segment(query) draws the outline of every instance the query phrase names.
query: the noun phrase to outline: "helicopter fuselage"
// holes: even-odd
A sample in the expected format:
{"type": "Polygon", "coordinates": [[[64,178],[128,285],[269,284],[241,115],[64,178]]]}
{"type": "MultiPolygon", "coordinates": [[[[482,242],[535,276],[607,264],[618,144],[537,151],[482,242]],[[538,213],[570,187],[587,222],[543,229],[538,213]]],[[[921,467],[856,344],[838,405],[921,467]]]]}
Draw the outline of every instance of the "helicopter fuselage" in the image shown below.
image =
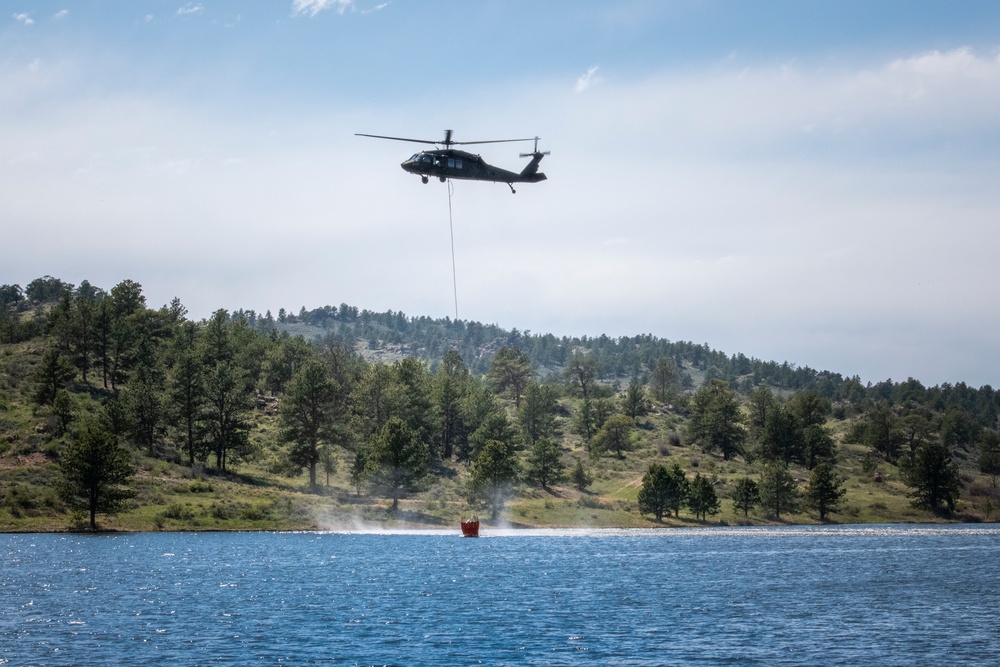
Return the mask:
{"type": "Polygon", "coordinates": [[[537,154],[521,174],[487,164],[479,155],[460,150],[447,148],[418,152],[401,164],[402,169],[413,174],[420,175],[425,184],[430,177],[435,177],[442,181],[454,179],[489,181],[509,184],[519,182],[535,182],[546,180],[546,176],[536,170],[542,154],[537,154]]]}

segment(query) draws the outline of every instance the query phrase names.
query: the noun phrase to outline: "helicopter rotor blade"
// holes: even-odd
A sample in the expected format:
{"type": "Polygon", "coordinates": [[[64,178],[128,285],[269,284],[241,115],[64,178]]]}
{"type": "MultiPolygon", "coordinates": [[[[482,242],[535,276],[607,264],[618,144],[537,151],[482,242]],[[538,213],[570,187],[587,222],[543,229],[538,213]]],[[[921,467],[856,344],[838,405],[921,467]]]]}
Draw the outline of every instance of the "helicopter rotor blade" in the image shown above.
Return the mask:
{"type": "Polygon", "coordinates": [[[501,143],[514,142],[529,141],[533,141],[535,138],[524,138],[520,139],[515,139],[493,140],[476,141],[454,142],[450,142],[456,145],[471,145],[480,144],[501,143]]]}
{"type": "Polygon", "coordinates": [[[491,140],[471,141],[452,141],[452,130],[445,130],[445,136],[444,140],[428,140],[380,135],[376,135],[361,133],[355,133],[355,136],[359,136],[425,144],[450,146],[455,145],[471,145],[514,142],[535,141],[537,146],[538,137],[514,139],[491,140]]]}
{"type": "Polygon", "coordinates": [[[392,140],[434,145],[442,143],[440,140],[426,140],[407,138],[394,137],[381,135],[375,135],[359,133],[356,133],[355,136],[359,136],[392,140]]]}

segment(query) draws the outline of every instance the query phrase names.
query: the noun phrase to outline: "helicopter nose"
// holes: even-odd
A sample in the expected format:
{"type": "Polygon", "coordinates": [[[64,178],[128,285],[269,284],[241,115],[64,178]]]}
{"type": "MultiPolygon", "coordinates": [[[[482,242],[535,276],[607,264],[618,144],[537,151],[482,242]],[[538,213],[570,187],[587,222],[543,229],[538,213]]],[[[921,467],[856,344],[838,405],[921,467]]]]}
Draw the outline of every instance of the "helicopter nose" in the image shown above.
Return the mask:
{"type": "Polygon", "coordinates": [[[412,160],[407,160],[402,162],[400,166],[404,170],[408,172],[413,173],[414,161],[412,160]]]}

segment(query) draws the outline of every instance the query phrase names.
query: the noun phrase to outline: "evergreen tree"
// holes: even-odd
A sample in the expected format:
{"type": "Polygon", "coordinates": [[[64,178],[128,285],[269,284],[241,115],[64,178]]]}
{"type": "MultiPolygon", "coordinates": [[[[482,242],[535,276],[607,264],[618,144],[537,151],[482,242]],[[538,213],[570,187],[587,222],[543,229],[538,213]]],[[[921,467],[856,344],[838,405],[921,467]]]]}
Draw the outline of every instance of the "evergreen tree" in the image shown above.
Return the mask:
{"type": "Polygon", "coordinates": [[[802,425],[791,411],[780,405],[775,405],[769,412],[765,423],[758,453],[764,461],[778,461],[786,463],[802,460],[804,450],[802,425]]]}
{"type": "Polygon", "coordinates": [[[688,506],[698,519],[704,521],[708,515],[716,515],[719,511],[720,503],[711,480],[698,474],[691,480],[688,498],[688,506]]]}
{"type": "Polygon", "coordinates": [[[738,400],[733,390],[722,380],[713,380],[696,392],[692,399],[691,411],[688,427],[688,440],[693,443],[700,444],[704,451],[710,452],[720,451],[725,461],[741,453],[746,434],[738,400]]]}
{"type": "Polygon", "coordinates": [[[674,483],[666,467],[661,464],[654,463],[650,465],[642,480],[642,484],[637,497],[639,511],[644,514],[652,514],[658,522],[662,520],[663,515],[668,513],[671,507],[670,500],[674,491],[673,485],[674,483]]]}
{"type": "Polygon", "coordinates": [[[780,520],[781,512],[794,512],[797,508],[797,491],[795,482],[788,469],[787,464],[779,461],[767,463],[762,474],[759,488],[762,506],[776,518],[780,520]]]}
{"type": "Polygon", "coordinates": [[[981,473],[988,475],[991,479],[991,484],[995,489],[997,486],[997,479],[1000,474],[1000,433],[994,430],[987,430],[980,444],[980,450],[977,462],[978,467],[981,473]]]}
{"type": "Polygon", "coordinates": [[[231,463],[252,458],[254,454],[254,449],[249,439],[249,430],[251,426],[249,416],[253,408],[250,402],[251,397],[246,380],[245,373],[232,362],[224,362],[216,365],[208,370],[206,380],[206,395],[204,417],[208,445],[215,456],[217,469],[225,472],[231,463]]]}
{"type": "Polygon", "coordinates": [[[58,428],[57,435],[61,436],[65,434],[76,415],[76,403],[68,391],[60,389],[57,393],[52,405],[52,412],[56,419],[58,428]]]}
{"type": "Polygon", "coordinates": [[[648,414],[649,410],[648,402],[646,398],[644,386],[637,378],[633,378],[630,382],[622,402],[622,412],[634,420],[639,418],[648,414]]]}
{"type": "Polygon", "coordinates": [[[463,400],[468,393],[471,379],[459,352],[455,350],[449,350],[444,356],[434,376],[431,393],[431,400],[436,412],[437,422],[435,442],[437,443],[436,453],[445,460],[451,459],[456,449],[460,447],[463,440],[468,434],[462,406],[463,400]]]}
{"type": "Polygon", "coordinates": [[[585,491],[593,482],[593,476],[588,472],[580,458],[576,458],[576,464],[572,472],[572,481],[579,491],[585,491]]]}
{"type": "Polygon", "coordinates": [[[181,322],[172,343],[169,357],[171,365],[166,380],[166,391],[167,411],[171,418],[171,429],[187,455],[189,465],[193,465],[203,454],[202,433],[200,422],[205,401],[205,390],[204,371],[201,360],[198,355],[198,329],[193,322],[181,322]]]}
{"type": "Polygon", "coordinates": [[[427,446],[411,428],[401,418],[394,416],[388,419],[366,453],[365,460],[366,472],[376,487],[386,496],[392,499],[391,513],[398,511],[398,502],[401,496],[416,490],[428,471],[429,452],[427,446]]]}
{"type": "Polygon", "coordinates": [[[748,396],[747,406],[749,413],[748,425],[750,437],[759,443],[763,440],[766,423],[771,411],[777,407],[777,401],[769,386],[761,385],[754,388],[748,396]]]}
{"type": "Polygon", "coordinates": [[[383,364],[369,364],[363,371],[354,390],[351,394],[351,400],[353,412],[353,427],[359,442],[369,442],[376,437],[390,417],[397,414],[396,406],[397,402],[396,393],[399,388],[395,385],[391,368],[383,364]]]}
{"type": "Polygon", "coordinates": [[[668,471],[672,482],[667,500],[668,508],[674,512],[674,516],[679,518],[679,512],[686,502],[688,498],[690,490],[690,484],[686,478],[684,471],[676,462],[668,471]]]}
{"type": "Polygon", "coordinates": [[[589,445],[592,438],[596,432],[595,419],[592,400],[588,398],[584,398],[581,402],[579,408],[573,418],[572,425],[573,432],[581,436],[585,444],[589,445]]]}
{"type": "Polygon", "coordinates": [[[679,510],[687,502],[689,491],[689,484],[680,466],[676,464],[670,470],[662,464],[655,463],[650,465],[643,479],[637,500],[640,512],[653,514],[659,522],[663,515],[673,511],[675,516],[679,516],[679,510]]]}
{"type": "Polygon", "coordinates": [[[537,483],[544,489],[548,489],[550,485],[559,483],[565,479],[565,467],[562,461],[562,450],[559,444],[546,437],[541,437],[531,445],[528,453],[527,470],[527,478],[537,483]]]}
{"type": "Polygon", "coordinates": [[[555,415],[557,406],[555,393],[551,387],[542,385],[532,382],[527,387],[517,418],[526,442],[532,444],[543,438],[553,438],[557,432],[555,415]]]}
{"type": "Polygon", "coordinates": [[[812,470],[821,462],[833,463],[836,458],[836,445],[832,437],[824,426],[814,424],[806,426],[803,430],[802,435],[804,462],[807,468],[812,470]]]}
{"type": "Polygon", "coordinates": [[[672,360],[665,358],[660,358],[657,361],[652,372],[650,382],[652,392],[655,399],[662,403],[666,403],[670,401],[678,390],[680,386],[680,374],[676,366],[672,360]]]}
{"type": "Polygon", "coordinates": [[[139,284],[130,280],[124,280],[112,289],[108,301],[110,309],[108,362],[110,366],[109,373],[112,391],[117,391],[117,385],[125,380],[128,372],[135,362],[136,347],[143,334],[141,324],[146,302],[139,284]]]}
{"type": "Polygon", "coordinates": [[[472,458],[476,459],[488,441],[498,441],[513,452],[519,448],[519,435],[514,425],[503,409],[497,406],[498,409],[489,412],[478,427],[469,437],[472,458]]]}
{"type": "Polygon", "coordinates": [[[461,418],[463,425],[456,447],[456,458],[469,464],[485,440],[481,437],[492,428],[488,426],[481,431],[484,424],[498,413],[503,412],[506,417],[503,407],[499,404],[494,394],[486,387],[474,382],[470,382],[467,392],[461,401],[461,418]]]}
{"type": "Polygon", "coordinates": [[[264,379],[264,387],[274,395],[284,393],[286,386],[295,374],[313,355],[313,350],[310,344],[301,336],[282,338],[266,352],[262,371],[264,379]]]}
{"type": "Polygon", "coordinates": [[[72,506],[88,510],[91,530],[97,530],[96,513],[114,514],[124,509],[134,493],[125,486],[134,474],[134,467],[130,453],[119,446],[116,437],[96,422],[89,422],[67,445],[60,458],[60,468],[62,473],[61,496],[72,506]]]}
{"type": "Polygon", "coordinates": [[[822,461],[815,466],[812,471],[809,487],[806,492],[806,499],[809,505],[817,510],[820,521],[825,521],[828,513],[836,511],[846,492],[841,481],[836,476],[832,465],[826,461],[822,461]]]}
{"type": "Polygon", "coordinates": [[[759,504],[761,499],[759,489],[757,483],[748,478],[744,477],[737,480],[732,495],[733,506],[735,511],[743,512],[745,518],[748,517],[749,513],[755,506],[759,504]]]}
{"type": "Polygon", "coordinates": [[[593,384],[596,380],[598,369],[597,364],[594,359],[581,355],[575,354],[566,365],[564,373],[570,385],[574,390],[578,390],[580,395],[585,401],[591,397],[591,389],[593,384]]]}
{"type": "Polygon", "coordinates": [[[122,393],[122,400],[129,413],[129,422],[134,442],[137,446],[145,449],[150,456],[154,456],[156,445],[162,435],[164,416],[164,409],[161,394],[162,374],[153,368],[143,366],[138,368],[132,379],[122,393]]]}
{"type": "Polygon", "coordinates": [[[293,465],[305,467],[309,472],[309,483],[312,490],[317,488],[316,474],[324,446],[328,446],[337,438],[338,426],[342,426],[343,417],[339,409],[342,403],[339,396],[340,390],[322,363],[314,358],[304,362],[287,383],[287,391],[283,398],[280,415],[283,439],[291,444],[289,459],[293,465]]]}
{"type": "Polygon", "coordinates": [[[77,289],[75,298],[71,324],[72,328],[76,360],[80,368],[83,381],[87,383],[91,360],[95,350],[95,327],[98,309],[98,301],[106,296],[103,292],[93,287],[88,281],[84,280],[77,289]]]}
{"type": "Polygon", "coordinates": [[[958,468],[946,446],[940,443],[924,443],[914,453],[912,457],[908,457],[900,462],[904,480],[912,489],[908,495],[912,498],[911,504],[915,507],[939,513],[943,503],[949,511],[953,511],[959,495],[961,483],[958,468]]]}
{"type": "Polygon", "coordinates": [[[830,403],[813,390],[804,390],[793,395],[786,406],[804,428],[811,426],[822,426],[825,422],[831,411],[830,403]]]}
{"type": "Polygon", "coordinates": [[[40,364],[35,374],[36,388],[33,398],[38,405],[52,405],[59,391],[64,389],[76,375],[76,369],[56,346],[47,348],[44,353],[40,364]]]}
{"type": "Polygon", "coordinates": [[[320,449],[320,464],[325,475],[325,486],[329,488],[330,482],[330,477],[336,472],[338,465],[338,459],[334,447],[330,444],[323,444],[320,449]]]}
{"type": "Polygon", "coordinates": [[[624,452],[632,449],[633,441],[634,421],[625,414],[615,414],[608,419],[595,436],[593,440],[593,447],[595,451],[614,452],[619,459],[624,458],[624,452]]]}
{"type": "Polygon", "coordinates": [[[491,511],[491,520],[496,521],[506,501],[513,494],[513,487],[518,478],[519,468],[515,454],[509,446],[499,441],[489,440],[483,446],[470,467],[471,478],[469,486],[470,500],[486,501],[491,511]]]}
{"type": "Polygon", "coordinates": [[[870,447],[889,463],[896,463],[899,457],[902,440],[897,417],[885,401],[880,401],[864,418],[861,423],[859,440],[870,447]]]}
{"type": "Polygon", "coordinates": [[[392,364],[393,380],[397,388],[394,394],[397,399],[393,415],[400,416],[423,443],[432,443],[435,431],[435,424],[431,394],[431,376],[426,366],[416,358],[408,357],[392,364]]]}
{"type": "Polygon", "coordinates": [[[523,350],[513,347],[502,347],[494,356],[490,366],[488,378],[493,387],[499,392],[509,392],[514,399],[516,407],[520,407],[522,395],[532,376],[533,371],[530,360],[523,350]]]}

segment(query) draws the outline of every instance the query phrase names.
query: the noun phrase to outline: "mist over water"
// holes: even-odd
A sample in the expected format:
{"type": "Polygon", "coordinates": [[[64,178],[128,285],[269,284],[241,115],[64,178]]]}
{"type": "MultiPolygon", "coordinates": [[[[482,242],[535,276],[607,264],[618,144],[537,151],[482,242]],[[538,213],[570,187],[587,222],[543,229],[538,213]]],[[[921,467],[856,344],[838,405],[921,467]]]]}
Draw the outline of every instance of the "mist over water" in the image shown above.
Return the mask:
{"type": "Polygon", "coordinates": [[[1000,665],[1000,580],[996,566],[1000,545],[999,526],[872,526],[639,530],[521,530],[484,527],[481,539],[462,539],[456,530],[381,531],[366,525],[303,533],[167,533],[96,536],[58,535],[0,535],[0,665],[100,664],[112,659],[122,664],[341,664],[346,665],[545,664],[687,665],[691,664],[1000,665]]]}

